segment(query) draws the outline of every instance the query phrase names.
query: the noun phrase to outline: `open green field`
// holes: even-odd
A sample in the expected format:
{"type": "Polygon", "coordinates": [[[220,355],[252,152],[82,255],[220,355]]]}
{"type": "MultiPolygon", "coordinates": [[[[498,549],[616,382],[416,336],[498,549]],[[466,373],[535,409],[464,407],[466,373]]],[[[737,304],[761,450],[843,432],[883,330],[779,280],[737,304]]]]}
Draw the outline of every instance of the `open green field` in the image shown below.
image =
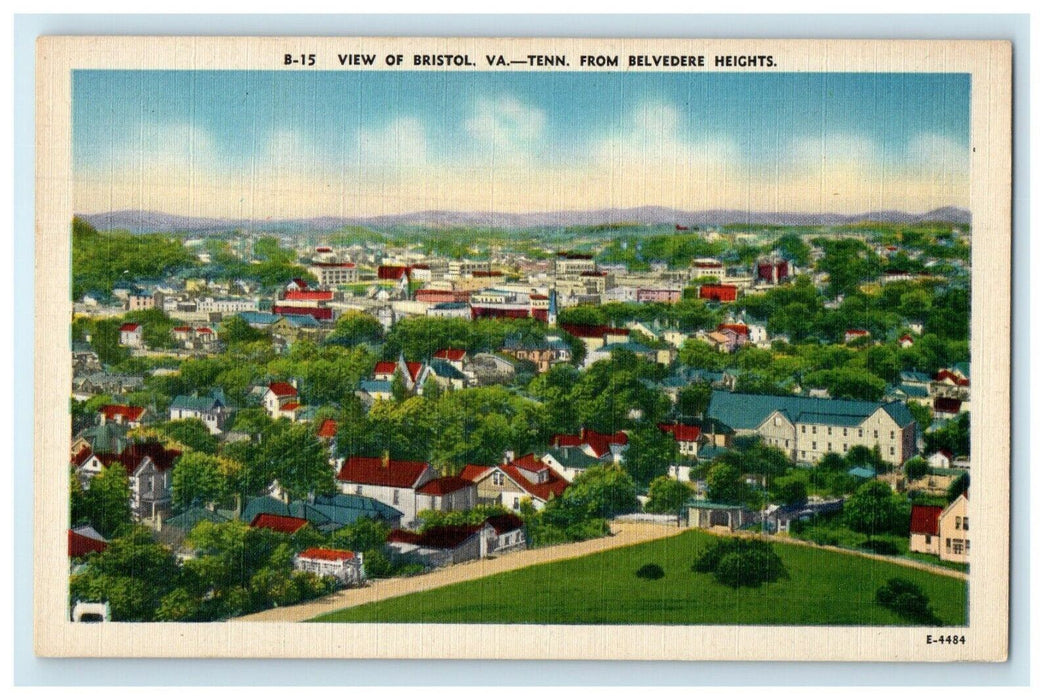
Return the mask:
{"type": "Polygon", "coordinates": [[[698,552],[715,537],[695,530],[677,536],[569,560],[538,565],[453,585],[337,611],[315,619],[324,622],[604,624],[748,624],[781,625],[909,625],[905,619],[875,604],[875,592],[888,578],[897,577],[917,583],[930,598],[935,614],[947,625],[966,624],[968,582],[886,562],[797,545],[774,544],[791,578],[757,588],[732,589],[716,583],[711,574],[698,574],[689,569],[698,552]],[[662,566],[666,577],[653,581],[637,578],[633,572],[648,562],[662,566]]]}

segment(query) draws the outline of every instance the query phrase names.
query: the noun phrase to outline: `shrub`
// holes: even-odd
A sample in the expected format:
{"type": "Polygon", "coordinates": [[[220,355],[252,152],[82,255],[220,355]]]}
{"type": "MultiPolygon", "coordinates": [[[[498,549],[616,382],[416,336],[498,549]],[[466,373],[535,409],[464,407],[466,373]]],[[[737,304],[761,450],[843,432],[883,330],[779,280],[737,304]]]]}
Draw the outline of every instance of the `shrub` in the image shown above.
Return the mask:
{"type": "Polygon", "coordinates": [[[721,540],[699,553],[691,568],[695,572],[712,573],[719,583],[736,588],[742,586],[757,587],[763,583],[772,582],[788,577],[788,573],[782,561],[770,543],[755,539],[731,538],[721,540]]]}
{"type": "Polygon", "coordinates": [[[884,555],[898,555],[900,552],[897,544],[891,540],[880,538],[871,538],[861,543],[861,548],[871,551],[874,553],[884,555]]]}
{"type": "Polygon", "coordinates": [[[919,586],[906,580],[898,578],[892,578],[877,590],[875,598],[877,604],[895,612],[907,620],[921,624],[937,625],[941,622],[934,614],[927,596],[919,586]]]}
{"type": "Polygon", "coordinates": [[[651,580],[656,580],[664,577],[665,575],[663,568],[658,565],[653,563],[649,563],[639,568],[635,573],[636,577],[651,580]]]}

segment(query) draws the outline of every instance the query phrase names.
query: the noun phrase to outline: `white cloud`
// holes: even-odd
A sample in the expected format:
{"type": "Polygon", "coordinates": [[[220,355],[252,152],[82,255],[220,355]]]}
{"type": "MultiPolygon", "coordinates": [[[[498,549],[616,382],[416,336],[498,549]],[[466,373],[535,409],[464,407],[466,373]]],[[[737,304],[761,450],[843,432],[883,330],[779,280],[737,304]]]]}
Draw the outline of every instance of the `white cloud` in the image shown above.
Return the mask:
{"type": "Polygon", "coordinates": [[[416,167],[431,160],[431,149],[422,121],[411,117],[400,117],[381,127],[363,129],[358,132],[355,144],[357,152],[350,154],[352,160],[356,155],[360,167],[366,171],[376,168],[383,169],[396,169],[406,167],[416,167]]]}
{"type": "Polygon", "coordinates": [[[545,142],[547,127],[547,115],[542,109],[528,104],[514,97],[508,95],[491,98],[481,98],[475,101],[472,111],[465,121],[464,126],[478,156],[501,160],[508,159],[537,158],[545,155],[545,148],[551,149],[553,145],[545,142]]]}
{"type": "Polygon", "coordinates": [[[197,170],[211,170],[219,161],[219,153],[214,139],[210,133],[191,124],[145,124],[139,133],[119,144],[108,157],[103,153],[99,165],[103,167],[111,166],[114,170],[131,170],[143,174],[160,171],[187,173],[197,170]]]}

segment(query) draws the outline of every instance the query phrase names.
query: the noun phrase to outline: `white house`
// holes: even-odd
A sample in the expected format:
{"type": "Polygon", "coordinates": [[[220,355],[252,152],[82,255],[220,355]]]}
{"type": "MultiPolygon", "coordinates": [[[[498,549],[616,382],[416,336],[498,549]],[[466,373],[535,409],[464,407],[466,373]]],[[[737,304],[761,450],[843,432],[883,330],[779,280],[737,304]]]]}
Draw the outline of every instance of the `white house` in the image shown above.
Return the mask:
{"type": "Polygon", "coordinates": [[[179,395],[173,399],[169,412],[170,420],[193,419],[201,420],[208,428],[210,433],[214,435],[221,434],[224,423],[229,413],[222,399],[215,396],[203,397],[179,395]]]}
{"type": "Polygon", "coordinates": [[[298,405],[298,390],[294,384],[283,382],[271,382],[263,394],[262,401],[264,407],[273,419],[277,419],[287,414],[289,406],[293,404],[298,405]]]}
{"type": "Polygon", "coordinates": [[[417,489],[427,483],[440,477],[438,473],[429,463],[392,460],[386,457],[349,457],[340,466],[337,479],[341,492],[350,495],[359,495],[373,498],[402,512],[401,525],[407,525],[415,521],[418,512],[417,489]]]}
{"type": "Polygon", "coordinates": [[[366,578],[366,574],[361,553],[345,550],[318,548],[309,548],[295,555],[293,562],[294,570],[313,573],[319,576],[335,578],[342,586],[362,585],[366,578]]]}
{"type": "Polygon", "coordinates": [[[141,324],[133,323],[126,323],[121,325],[120,330],[120,336],[119,345],[126,347],[138,348],[143,346],[143,329],[141,324]]]}

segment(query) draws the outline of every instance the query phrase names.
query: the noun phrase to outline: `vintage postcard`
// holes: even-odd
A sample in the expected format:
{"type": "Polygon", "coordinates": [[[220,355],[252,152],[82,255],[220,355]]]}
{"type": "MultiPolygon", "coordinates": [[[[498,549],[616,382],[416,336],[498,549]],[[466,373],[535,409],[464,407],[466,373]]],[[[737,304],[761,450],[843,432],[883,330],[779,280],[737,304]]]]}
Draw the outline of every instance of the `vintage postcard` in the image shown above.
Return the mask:
{"type": "Polygon", "coordinates": [[[37,654],[59,656],[1001,661],[1007,658],[1010,433],[1011,51],[1009,42],[370,38],[44,37],[38,41],[36,277],[35,612],[37,654]]]}

